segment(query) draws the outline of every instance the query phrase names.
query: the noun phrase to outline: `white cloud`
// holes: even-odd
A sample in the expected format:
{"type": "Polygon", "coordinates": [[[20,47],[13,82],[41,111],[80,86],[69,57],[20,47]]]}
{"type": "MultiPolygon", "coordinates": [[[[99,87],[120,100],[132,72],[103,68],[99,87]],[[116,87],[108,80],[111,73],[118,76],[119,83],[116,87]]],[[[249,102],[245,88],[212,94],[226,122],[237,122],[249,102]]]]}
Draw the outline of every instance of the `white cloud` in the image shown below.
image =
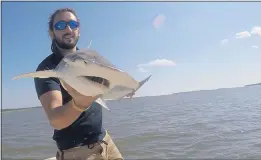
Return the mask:
{"type": "MultiPolygon", "coordinates": [[[[235,34],[235,33],[232,34],[234,38],[234,34],[235,35],[237,39],[248,38],[252,36],[252,35],[256,35],[261,36],[261,26],[255,26],[253,27],[252,27],[251,31],[245,31],[239,32],[235,34]]],[[[228,43],[229,40],[228,39],[224,39],[220,41],[220,44],[223,45],[227,43],[228,43]]],[[[254,46],[251,47],[253,48],[259,48],[259,47],[254,45],[254,46]]]]}
{"type": "Polygon", "coordinates": [[[139,64],[138,67],[162,67],[169,66],[173,66],[177,65],[171,60],[163,59],[157,59],[152,61],[151,61],[145,64],[139,64]]]}
{"type": "Polygon", "coordinates": [[[164,24],[166,19],[165,15],[161,14],[162,15],[157,15],[153,20],[152,24],[154,28],[159,28],[164,24]]]}
{"type": "Polygon", "coordinates": [[[138,66],[140,72],[149,72],[145,69],[144,68],[148,67],[146,68],[151,67],[172,67],[176,65],[176,63],[171,60],[163,59],[157,59],[152,61],[151,61],[147,63],[137,65],[137,68],[138,66]]]}
{"type": "Polygon", "coordinates": [[[256,35],[257,35],[261,36],[261,27],[259,26],[254,26],[251,31],[251,34],[256,35]]]}
{"type": "Polygon", "coordinates": [[[221,44],[224,45],[224,44],[228,43],[228,39],[223,39],[222,41],[221,39],[221,44]]]}
{"type": "Polygon", "coordinates": [[[142,72],[149,72],[143,68],[139,68],[139,71],[142,72]]]}
{"type": "Polygon", "coordinates": [[[248,31],[244,31],[242,32],[236,33],[236,38],[247,38],[251,36],[251,35],[248,31]]]}

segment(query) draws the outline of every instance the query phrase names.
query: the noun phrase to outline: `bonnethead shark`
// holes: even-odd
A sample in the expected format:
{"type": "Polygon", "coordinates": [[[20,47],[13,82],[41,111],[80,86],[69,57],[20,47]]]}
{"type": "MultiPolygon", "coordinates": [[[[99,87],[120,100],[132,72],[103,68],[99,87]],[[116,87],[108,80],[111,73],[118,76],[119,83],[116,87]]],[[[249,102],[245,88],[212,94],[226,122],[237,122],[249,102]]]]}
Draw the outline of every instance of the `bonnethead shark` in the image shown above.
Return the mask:
{"type": "Polygon", "coordinates": [[[119,100],[127,96],[132,97],[138,89],[146,83],[150,79],[151,75],[141,81],[136,80],[126,72],[116,67],[112,64],[95,50],[87,49],[83,49],[66,55],[60,62],[55,69],[51,70],[46,70],[27,73],[19,75],[13,78],[14,79],[24,78],[28,77],[39,78],[43,78],[54,77],[59,79],[63,85],[62,80],[66,83],[81,94],[87,96],[98,96],[96,102],[100,104],[105,108],[109,110],[109,109],[104,101],[108,99],[113,100],[119,100]],[[108,85],[104,86],[97,82],[97,79],[102,79],[108,82],[108,85]]]}

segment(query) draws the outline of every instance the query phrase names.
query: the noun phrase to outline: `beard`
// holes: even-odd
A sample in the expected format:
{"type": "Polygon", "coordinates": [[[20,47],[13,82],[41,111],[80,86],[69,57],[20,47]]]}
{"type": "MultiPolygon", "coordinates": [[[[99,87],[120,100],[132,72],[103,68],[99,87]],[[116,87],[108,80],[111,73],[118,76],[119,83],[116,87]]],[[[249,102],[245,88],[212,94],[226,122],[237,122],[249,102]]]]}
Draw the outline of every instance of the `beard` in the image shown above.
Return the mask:
{"type": "Polygon", "coordinates": [[[54,40],[54,41],[59,48],[64,49],[73,49],[76,45],[78,41],[79,37],[78,35],[77,37],[76,37],[71,41],[74,41],[68,44],[66,43],[62,40],[60,40],[55,37],[54,40]]]}

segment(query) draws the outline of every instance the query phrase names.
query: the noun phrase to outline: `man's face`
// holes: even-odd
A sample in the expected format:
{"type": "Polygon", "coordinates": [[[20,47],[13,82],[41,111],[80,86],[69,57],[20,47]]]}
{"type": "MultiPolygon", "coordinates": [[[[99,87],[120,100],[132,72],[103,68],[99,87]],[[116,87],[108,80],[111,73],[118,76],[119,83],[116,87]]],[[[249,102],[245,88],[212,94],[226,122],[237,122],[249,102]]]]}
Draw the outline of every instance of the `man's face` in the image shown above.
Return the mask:
{"type": "MultiPolygon", "coordinates": [[[[75,47],[78,41],[79,35],[79,27],[74,28],[67,24],[68,25],[64,28],[56,29],[55,26],[56,24],[58,27],[64,26],[65,22],[67,22],[72,21],[72,20],[77,22],[77,19],[72,13],[68,12],[61,12],[56,15],[54,19],[53,36],[54,39],[56,43],[60,48],[65,49],[71,49],[75,47]],[[57,25],[58,23],[60,25],[57,25]]],[[[74,25],[75,27],[75,23],[72,22],[74,25]]]]}

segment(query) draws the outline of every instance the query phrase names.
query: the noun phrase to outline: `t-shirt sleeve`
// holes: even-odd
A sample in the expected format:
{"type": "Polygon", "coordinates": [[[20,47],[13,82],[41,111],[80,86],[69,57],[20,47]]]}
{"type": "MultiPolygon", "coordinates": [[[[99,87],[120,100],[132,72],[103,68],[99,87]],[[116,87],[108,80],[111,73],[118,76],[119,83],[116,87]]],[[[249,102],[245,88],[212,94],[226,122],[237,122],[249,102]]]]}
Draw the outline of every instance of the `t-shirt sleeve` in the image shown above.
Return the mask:
{"type": "Polygon", "coordinates": [[[60,85],[58,81],[54,78],[34,78],[34,80],[36,91],[38,98],[39,99],[41,95],[42,95],[47,92],[50,91],[56,90],[61,91],[60,85]]]}
{"type": "MultiPolygon", "coordinates": [[[[40,96],[49,91],[51,91],[56,90],[61,91],[59,80],[56,78],[51,77],[49,78],[34,78],[34,82],[37,95],[37,96],[39,100],[40,96]]],[[[42,70],[44,69],[38,68],[37,67],[37,71],[42,70]]]]}

